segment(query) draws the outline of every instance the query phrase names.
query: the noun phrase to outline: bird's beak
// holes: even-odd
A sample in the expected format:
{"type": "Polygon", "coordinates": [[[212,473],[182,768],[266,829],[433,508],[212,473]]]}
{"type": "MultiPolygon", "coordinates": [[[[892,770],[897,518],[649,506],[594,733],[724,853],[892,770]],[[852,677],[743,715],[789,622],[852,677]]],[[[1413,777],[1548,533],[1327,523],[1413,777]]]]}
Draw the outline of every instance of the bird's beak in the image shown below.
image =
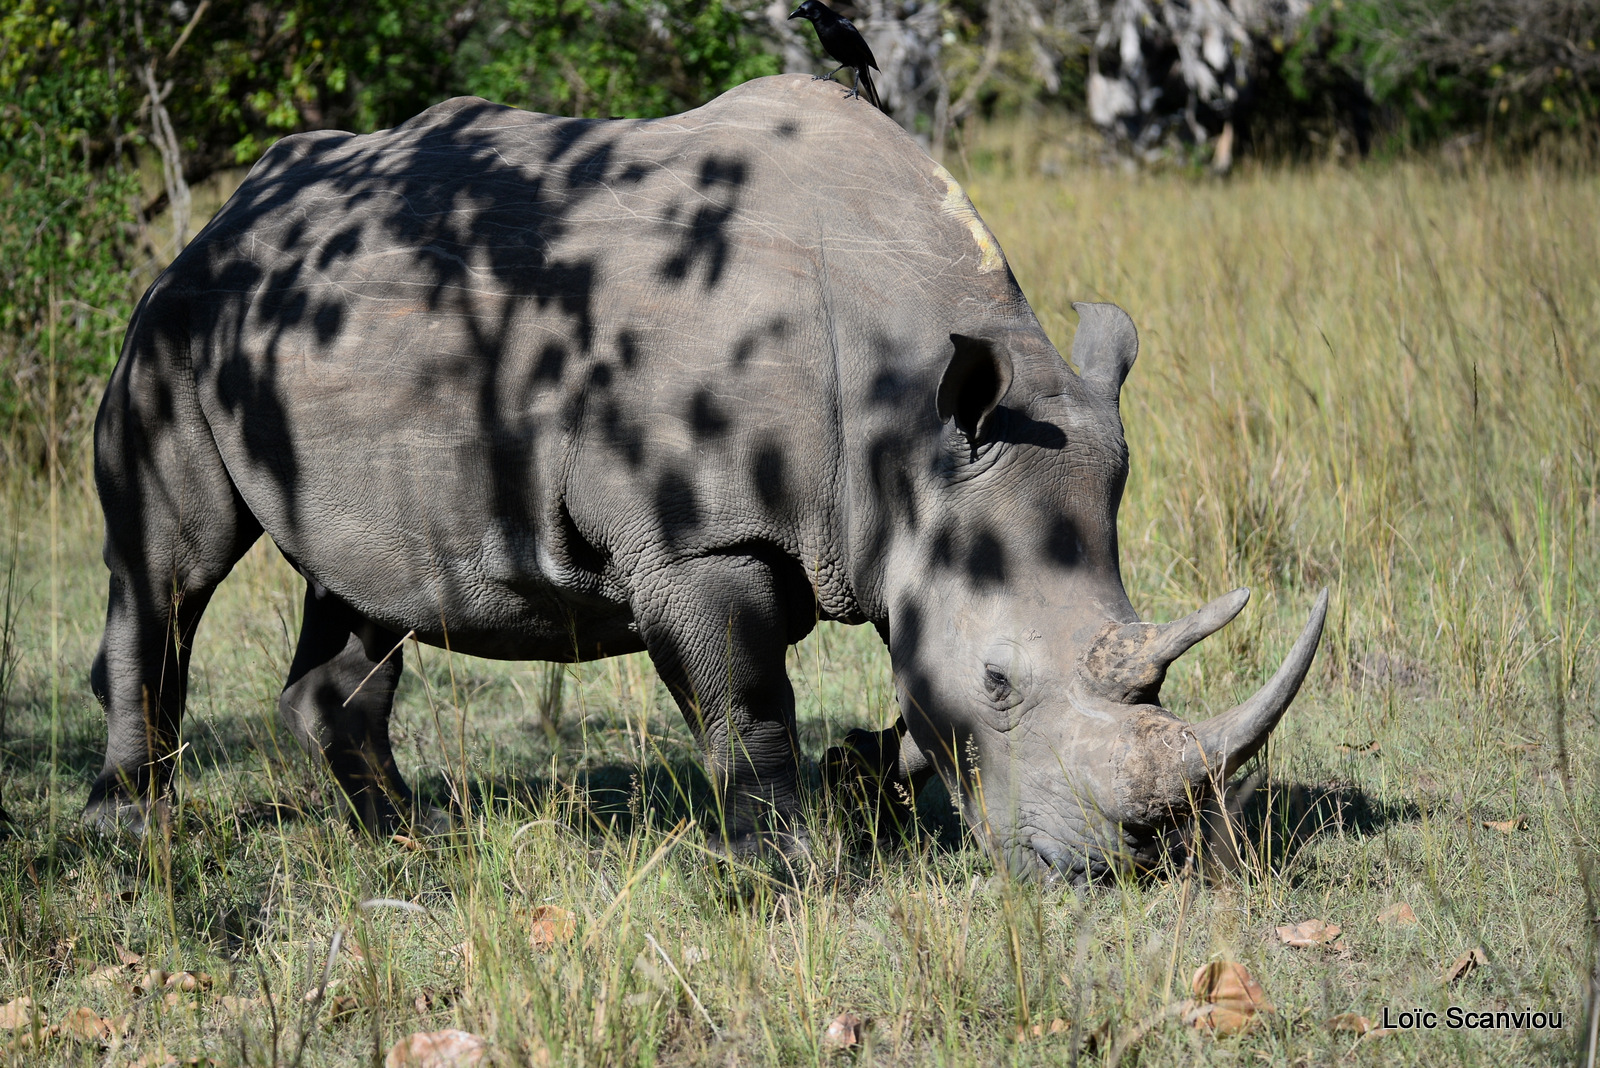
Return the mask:
{"type": "Polygon", "coordinates": [[[791,20],[797,17],[802,17],[802,9],[797,9],[790,14],[787,18],[791,20]]]}

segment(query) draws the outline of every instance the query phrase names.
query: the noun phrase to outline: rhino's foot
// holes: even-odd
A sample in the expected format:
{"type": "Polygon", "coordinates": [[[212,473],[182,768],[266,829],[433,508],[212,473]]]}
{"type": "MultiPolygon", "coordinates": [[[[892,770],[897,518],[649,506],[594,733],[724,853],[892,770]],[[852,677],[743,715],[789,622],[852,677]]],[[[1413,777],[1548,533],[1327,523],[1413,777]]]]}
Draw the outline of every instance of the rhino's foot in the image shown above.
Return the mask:
{"type": "Polygon", "coordinates": [[[351,807],[350,818],[352,826],[375,840],[383,841],[401,837],[408,840],[437,839],[449,838],[460,829],[460,822],[447,809],[411,799],[401,799],[398,805],[383,797],[375,801],[363,797],[366,803],[351,807]]]}
{"type": "Polygon", "coordinates": [[[808,832],[803,828],[782,830],[766,829],[726,835],[707,835],[707,848],[718,860],[716,867],[737,898],[742,899],[777,888],[801,886],[811,879],[817,870],[808,832]]]}
{"type": "Polygon", "coordinates": [[[707,848],[717,855],[735,860],[778,858],[787,861],[803,861],[811,857],[810,834],[803,826],[798,828],[749,830],[726,835],[709,834],[707,838],[707,848]]]}
{"type": "Polygon", "coordinates": [[[81,816],[81,823],[89,831],[108,837],[142,838],[151,831],[169,829],[171,824],[171,804],[166,798],[131,798],[110,795],[91,799],[81,816]]]}
{"type": "Polygon", "coordinates": [[[462,824],[449,810],[429,804],[419,803],[413,807],[410,823],[410,828],[415,835],[426,838],[443,838],[452,836],[462,829],[462,824]]]}
{"type": "Polygon", "coordinates": [[[408,817],[395,823],[386,836],[390,841],[411,847],[418,843],[433,845],[445,845],[462,833],[463,825],[449,810],[428,804],[418,803],[410,809],[408,817]]]}

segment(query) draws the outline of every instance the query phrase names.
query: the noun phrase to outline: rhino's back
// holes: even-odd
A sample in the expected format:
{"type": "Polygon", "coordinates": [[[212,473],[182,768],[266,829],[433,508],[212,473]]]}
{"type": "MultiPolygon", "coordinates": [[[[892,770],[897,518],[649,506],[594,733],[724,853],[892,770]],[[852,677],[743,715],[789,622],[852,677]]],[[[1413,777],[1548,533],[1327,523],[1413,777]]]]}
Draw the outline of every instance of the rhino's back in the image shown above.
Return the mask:
{"type": "Polygon", "coordinates": [[[657,121],[584,121],[537,115],[468,98],[449,101],[392,130],[365,136],[323,133],[288,139],[272,151],[174,267],[167,291],[186,303],[202,405],[224,460],[248,504],[288,553],[332,588],[393,623],[446,612],[505,629],[521,616],[570,612],[572,598],[621,602],[630,573],[670,557],[762,541],[814,569],[827,609],[850,615],[835,494],[841,477],[840,400],[871,395],[899,365],[936,360],[951,299],[1009,301],[1015,290],[997,249],[954,182],[887,118],[829,84],[796,75],[752,82],[691,113],[657,121]]]}

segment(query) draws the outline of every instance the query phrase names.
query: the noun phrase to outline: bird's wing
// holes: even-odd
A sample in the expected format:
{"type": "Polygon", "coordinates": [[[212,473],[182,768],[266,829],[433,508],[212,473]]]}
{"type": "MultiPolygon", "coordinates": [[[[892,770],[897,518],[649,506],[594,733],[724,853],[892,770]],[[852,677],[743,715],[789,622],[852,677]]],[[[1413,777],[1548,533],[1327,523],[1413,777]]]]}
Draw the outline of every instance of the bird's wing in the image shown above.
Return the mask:
{"type": "Polygon", "coordinates": [[[873,69],[880,69],[871,50],[870,46],[851,21],[841,16],[838,21],[851,32],[859,43],[866,60],[866,64],[873,69]]]}

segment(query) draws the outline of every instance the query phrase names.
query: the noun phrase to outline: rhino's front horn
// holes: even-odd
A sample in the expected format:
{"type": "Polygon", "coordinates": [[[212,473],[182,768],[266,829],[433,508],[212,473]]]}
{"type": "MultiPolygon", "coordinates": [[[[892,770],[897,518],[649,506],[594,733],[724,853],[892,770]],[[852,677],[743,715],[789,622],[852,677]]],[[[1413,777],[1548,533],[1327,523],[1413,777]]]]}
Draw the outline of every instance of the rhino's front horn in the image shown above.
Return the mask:
{"type": "Polygon", "coordinates": [[[1232,709],[1202,723],[1192,725],[1186,731],[1195,741],[1184,749],[1184,770],[1191,782],[1223,782],[1263,746],[1277,723],[1296,695],[1312,663],[1322,634],[1328,603],[1328,590],[1324,588],[1317,600],[1304,630],[1273,677],[1254,695],[1232,709]]]}
{"type": "Polygon", "coordinates": [[[1085,681],[1093,691],[1111,701],[1128,704],[1156,703],[1169,666],[1197,643],[1224,627],[1236,617],[1249,599],[1249,590],[1242,588],[1221,596],[1190,615],[1164,624],[1147,623],[1109,624],[1101,631],[1085,656],[1083,671],[1085,681]]]}

